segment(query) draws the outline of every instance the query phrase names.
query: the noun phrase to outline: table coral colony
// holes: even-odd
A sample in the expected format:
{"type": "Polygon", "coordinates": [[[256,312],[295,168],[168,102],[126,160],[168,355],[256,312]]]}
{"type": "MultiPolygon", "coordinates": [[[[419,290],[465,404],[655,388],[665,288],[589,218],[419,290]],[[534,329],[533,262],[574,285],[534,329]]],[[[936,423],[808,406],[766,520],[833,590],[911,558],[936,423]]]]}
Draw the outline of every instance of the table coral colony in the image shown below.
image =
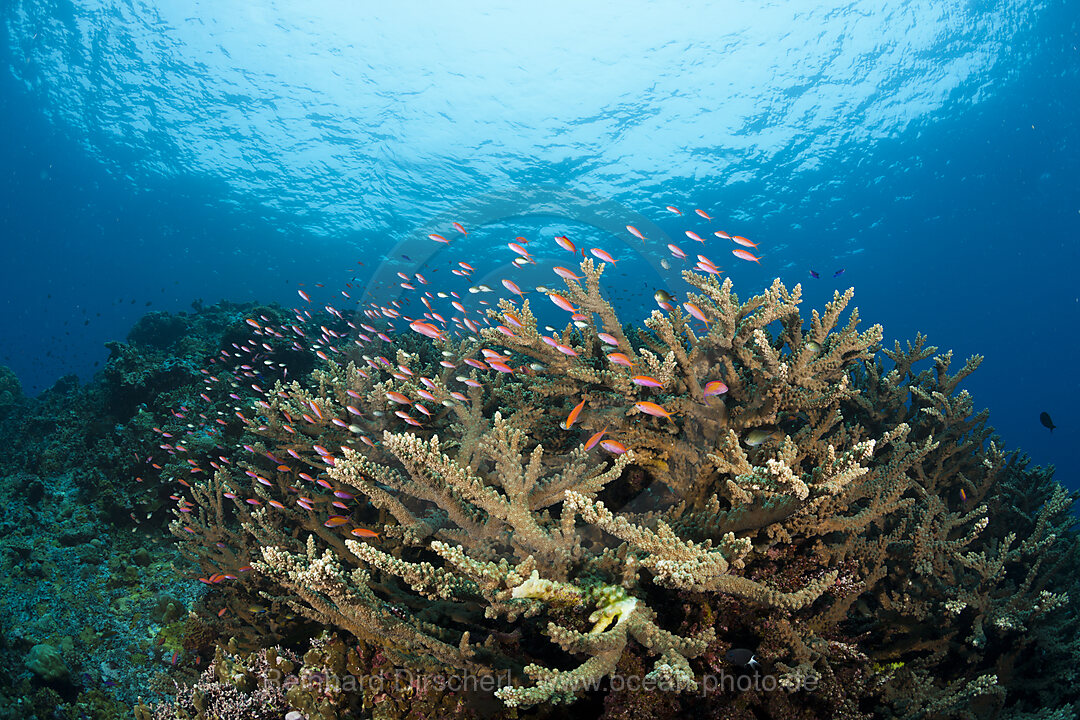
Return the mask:
{"type": "Polygon", "coordinates": [[[1072,496],[1017,454],[1004,454],[960,382],[980,364],[977,356],[955,371],[950,353],[938,354],[924,339],[884,349],[878,324],[860,332],[850,289],[802,320],[800,290],[777,282],[743,302],[714,273],[683,273],[693,290],[637,327],[622,324],[600,289],[604,265],[586,259],[550,297],[573,315],[563,331],[541,335],[530,299],[504,300],[458,330],[431,317],[397,319],[415,330],[379,340],[374,319],[401,314],[389,306],[311,320],[311,311],[268,308],[244,317],[251,333],[206,371],[201,413],[217,421],[190,437],[162,474],[184,486],[171,528],[212,589],[201,609],[235,639],[218,650],[218,673],[306,636],[321,647],[340,644],[339,668],[364,677],[395,670],[507,679],[485,692],[362,687],[339,707],[376,707],[380,717],[542,716],[563,702],[616,718],[631,711],[678,718],[706,708],[714,717],[738,717],[749,706],[770,717],[940,717],[1055,705],[1052,678],[1074,663],[1075,618],[1066,608],[1077,546],[1069,517],[1072,496]],[[715,683],[725,673],[737,678],[763,673],[776,684],[736,693],[715,683]],[[638,692],[616,679],[638,678],[638,692]]]}

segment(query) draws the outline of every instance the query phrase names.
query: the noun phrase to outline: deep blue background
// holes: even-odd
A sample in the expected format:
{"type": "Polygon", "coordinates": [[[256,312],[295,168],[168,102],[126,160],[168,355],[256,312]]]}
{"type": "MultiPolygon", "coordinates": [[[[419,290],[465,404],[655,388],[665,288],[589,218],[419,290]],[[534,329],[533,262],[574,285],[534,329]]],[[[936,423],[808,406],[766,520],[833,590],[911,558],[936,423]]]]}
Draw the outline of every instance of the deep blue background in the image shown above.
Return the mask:
{"type": "MultiPolygon", "coordinates": [[[[1015,59],[995,66],[1002,76],[982,78],[989,91],[980,101],[951,103],[884,139],[835,153],[813,171],[804,172],[758,213],[746,205],[761,200],[753,181],[729,185],[721,198],[701,197],[690,180],[671,187],[670,198],[642,197],[642,204],[741,208],[742,221],[733,230],[759,239],[766,254],[761,268],[722,258],[743,297],[758,291],[775,276],[805,285],[805,312],[825,304],[833,289],[853,285],[864,324],[883,323],[888,344],[923,332],[941,349],[954,349],[956,369],[973,353],[987,356],[982,368],[962,386],[972,392],[1010,448],[1023,448],[1039,464],[1056,464],[1060,481],[1080,489],[1080,379],[1075,368],[1080,354],[1080,133],[1075,98],[1080,97],[1077,9],[1063,2],[1047,4],[1015,59]],[[1048,411],[1060,427],[1051,435],[1038,423],[1039,412],[1048,411]],[[810,267],[822,273],[821,281],[808,278],[810,267]],[[847,270],[837,281],[830,277],[839,266],[847,270]]],[[[297,283],[339,285],[353,276],[358,258],[377,259],[385,244],[369,236],[309,234],[283,214],[236,198],[225,182],[203,175],[167,175],[134,183],[86,150],[86,139],[52,120],[41,99],[5,69],[0,80],[0,361],[16,370],[28,393],[38,393],[67,372],[89,378],[106,356],[104,342],[121,338],[146,310],[185,310],[196,298],[295,302],[297,283]]],[[[575,185],[574,167],[537,167],[534,180],[575,185]]],[[[693,224],[638,207],[675,237],[693,224]]],[[[742,169],[767,186],[771,174],[788,170],[748,163],[742,169]]],[[[415,228],[405,223],[385,228],[388,242],[415,228]]],[[[483,258],[491,249],[477,246],[466,256],[483,258]]],[[[629,180],[622,199],[632,205],[633,187],[629,180]]],[[[10,68],[19,58],[3,58],[0,67],[10,68]]]]}

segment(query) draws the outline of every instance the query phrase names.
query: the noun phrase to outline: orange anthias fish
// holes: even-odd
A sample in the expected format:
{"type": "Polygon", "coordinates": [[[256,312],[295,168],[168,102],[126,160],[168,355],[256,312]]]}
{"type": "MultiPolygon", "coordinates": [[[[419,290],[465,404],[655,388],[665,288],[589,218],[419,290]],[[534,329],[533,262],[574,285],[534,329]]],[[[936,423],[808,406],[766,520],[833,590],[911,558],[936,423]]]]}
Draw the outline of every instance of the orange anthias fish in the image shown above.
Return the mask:
{"type": "Polygon", "coordinates": [[[707,324],[709,322],[701,309],[693,303],[686,302],[688,303],[683,303],[683,306],[691,316],[707,324]]]}
{"type": "Polygon", "coordinates": [[[755,248],[758,247],[758,244],[753,242],[746,238],[741,236],[736,235],[729,238],[736,243],[745,247],[751,247],[755,248]]]}
{"type": "Polygon", "coordinates": [[[760,259],[749,252],[740,248],[741,249],[733,249],[732,254],[741,259],[755,262],[760,264],[760,259]]]}
{"type": "Polygon", "coordinates": [[[650,376],[638,375],[640,376],[632,376],[631,381],[637,385],[646,387],[659,388],[663,387],[660,381],[650,376]]]}
{"type": "Polygon", "coordinates": [[[346,523],[350,520],[347,516],[336,515],[335,516],[331,516],[324,522],[324,526],[330,528],[337,527],[346,523]]]}
{"type": "Polygon", "coordinates": [[[557,293],[550,293],[549,297],[556,306],[568,312],[576,312],[576,310],[568,299],[557,293]]]}
{"type": "Polygon", "coordinates": [[[700,209],[695,209],[695,213],[699,215],[701,217],[708,220],[712,220],[712,217],[709,215],[704,211],[700,209]]]}
{"type": "Polygon", "coordinates": [[[351,534],[358,537],[369,538],[379,538],[380,533],[369,529],[363,528],[354,528],[351,532],[351,534]]]}
{"type": "Polygon", "coordinates": [[[647,401],[641,401],[636,403],[635,404],[635,408],[641,412],[647,414],[657,417],[670,418],[672,415],[661,406],[655,403],[647,401]]]}
{"type": "Polygon", "coordinates": [[[613,454],[622,454],[627,451],[626,447],[620,442],[613,440],[603,440],[600,444],[602,448],[613,454]]]}
{"type": "Polygon", "coordinates": [[[596,433],[589,438],[584,445],[584,449],[588,450],[592,449],[602,438],[605,434],[608,426],[605,426],[602,430],[596,433]]]}
{"type": "Polygon", "coordinates": [[[562,429],[568,430],[575,422],[583,409],[585,405],[586,401],[583,399],[580,403],[571,410],[565,421],[561,425],[562,429]]]}
{"type": "Polygon", "coordinates": [[[571,241],[565,236],[556,236],[554,239],[559,246],[568,251],[572,253],[576,253],[576,248],[572,241],[571,241]]]}
{"type": "Polygon", "coordinates": [[[468,234],[462,224],[458,222],[453,222],[452,225],[453,227],[464,235],[468,234]]]}

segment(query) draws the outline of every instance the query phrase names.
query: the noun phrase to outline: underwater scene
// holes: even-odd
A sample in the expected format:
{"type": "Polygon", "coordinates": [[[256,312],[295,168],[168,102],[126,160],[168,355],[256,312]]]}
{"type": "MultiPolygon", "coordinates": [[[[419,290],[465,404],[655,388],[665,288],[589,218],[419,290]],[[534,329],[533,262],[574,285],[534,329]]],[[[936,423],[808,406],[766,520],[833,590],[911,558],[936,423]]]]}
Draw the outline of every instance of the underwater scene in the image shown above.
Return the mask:
{"type": "Polygon", "coordinates": [[[1080,373],[1080,4],[1072,0],[877,0],[762,2],[485,3],[190,0],[2,0],[0,25],[0,720],[673,720],[959,719],[1064,720],[1080,717],[1080,373]]]}

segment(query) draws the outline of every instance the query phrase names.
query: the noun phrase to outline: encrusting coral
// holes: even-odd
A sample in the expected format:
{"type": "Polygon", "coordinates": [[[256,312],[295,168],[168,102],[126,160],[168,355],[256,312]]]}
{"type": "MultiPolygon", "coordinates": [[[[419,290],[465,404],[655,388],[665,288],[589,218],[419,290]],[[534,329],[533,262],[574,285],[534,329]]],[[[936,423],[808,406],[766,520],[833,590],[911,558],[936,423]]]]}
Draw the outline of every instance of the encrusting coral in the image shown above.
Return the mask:
{"type": "MultiPolygon", "coordinates": [[[[945,717],[963,707],[1003,708],[1014,679],[1044,670],[1050,658],[1033,658],[1025,649],[1046,627],[1065,622],[1061,570],[1076,554],[1069,495],[1043,476],[1040,500],[1018,510],[1002,494],[1031,480],[1022,460],[999,450],[968,395],[955,389],[977,360],[950,376],[950,355],[937,356],[934,374],[913,367],[934,354],[921,337],[906,349],[880,351],[881,326],[859,332],[857,310],[841,323],[853,292],[840,293],[805,326],[798,310],[802,292],[775,281],[764,293],[740,303],[729,280],[684,273],[693,289],[683,306],[651,314],[642,330],[622,327],[599,287],[604,265],[582,262],[583,278],[548,296],[573,310],[576,323],[543,337],[528,300],[488,310],[491,324],[468,338],[398,339],[393,360],[342,348],[309,376],[263,389],[236,413],[250,439],[244,453],[225,458],[180,501],[172,530],[240,616],[255,596],[275,619],[291,612],[349,635],[397,667],[513,679],[491,690],[510,709],[574,702],[604,679],[643,666],[643,683],[678,696],[681,712],[699,702],[718,707],[729,701],[707,679],[732,668],[724,652],[750,645],[787,692],[754,692],[747,701],[773,716],[865,716],[867,698],[895,717],[945,717]],[[576,424],[565,419],[584,400],[576,424]]],[[[277,330],[249,319],[257,333],[271,340],[277,330]]],[[[1062,646],[1058,661],[1076,653],[1062,646]]],[[[607,696],[612,713],[620,693],[607,696]]]]}

